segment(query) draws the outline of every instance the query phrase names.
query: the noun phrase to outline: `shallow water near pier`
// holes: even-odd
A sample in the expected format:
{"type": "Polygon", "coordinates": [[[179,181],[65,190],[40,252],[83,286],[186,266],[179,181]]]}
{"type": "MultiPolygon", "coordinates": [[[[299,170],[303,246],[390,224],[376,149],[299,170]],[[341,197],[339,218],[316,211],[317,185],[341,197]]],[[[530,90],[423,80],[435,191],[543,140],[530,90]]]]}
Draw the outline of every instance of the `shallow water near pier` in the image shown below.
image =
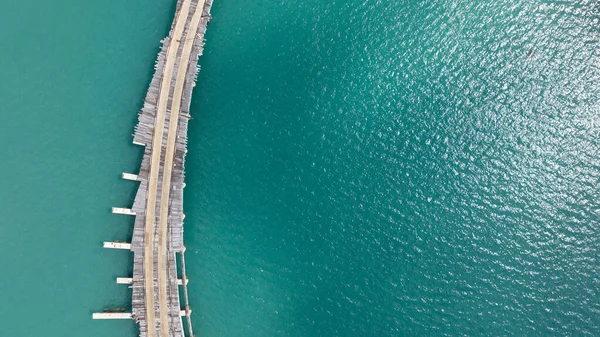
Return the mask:
{"type": "MultiPolygon", "coordinates": [[[[598,131],[600,6],[594,1],[346,1],[215,1],[191,111],[185,199],[187,267],[195,333],[201,336],[600,335],[600,252],[598,131]]],[[[120,179],[121,172],[136,172],[143,151],[130,143],[136,118],[151,77],[160,40],[167,34],[174,10],[174,1],[8,1],[0,2],[0,102],[2,117],[0,125],[0,215],[0,336],[136,336],[136,326],[130,321],[91,321],[91,313],[107,307],[129,307],[130,291],[114,279],[131,274],[130,253],[102,250],[102,240],[129,240],[133,222],[129,217],[110,214],[110,206],[130,206],[137,184],[120,179]]]]}

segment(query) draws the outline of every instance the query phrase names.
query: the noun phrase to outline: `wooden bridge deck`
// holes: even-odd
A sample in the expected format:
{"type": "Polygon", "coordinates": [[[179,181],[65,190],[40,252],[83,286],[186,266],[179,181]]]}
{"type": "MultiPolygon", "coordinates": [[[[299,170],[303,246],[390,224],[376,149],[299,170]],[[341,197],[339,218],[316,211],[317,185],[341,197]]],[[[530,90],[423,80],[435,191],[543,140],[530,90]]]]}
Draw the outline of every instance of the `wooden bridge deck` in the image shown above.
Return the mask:
{"type": "MultiPolygon", "coordinates": [[[[146,147],[138,175],[124,175],[124,179],[134,177],[140,183],[131,211],[116,208],[117,213],[135,216],[134,230],[130,249],[134,252],[131,285],[133,293],[131,318],[140,325],[140,337],[184,337],[182,314],[187,317],[189,334],[193,334],[190,317],[191,312],[187,298],[187,277],[185,273],[183,234],[184,213],[183,208],[184,167],[187,150],[187,132],[192,91],[198,74],[198,59],[202,52],[206,27],[210,17],[211,0],[178,0],[175,17],[168,37],[163,40],[163,45],[157,60],[154,74],[135,130],[133,142],[146,147]],[[178,288],[180,284],[184,289],[184,302],[180,301],[178,288]],[[183,268],[178,276],[177,263],[178,253],[183,268]]],[[[109,317],[101,314],[96,317],[109,317]]]]}

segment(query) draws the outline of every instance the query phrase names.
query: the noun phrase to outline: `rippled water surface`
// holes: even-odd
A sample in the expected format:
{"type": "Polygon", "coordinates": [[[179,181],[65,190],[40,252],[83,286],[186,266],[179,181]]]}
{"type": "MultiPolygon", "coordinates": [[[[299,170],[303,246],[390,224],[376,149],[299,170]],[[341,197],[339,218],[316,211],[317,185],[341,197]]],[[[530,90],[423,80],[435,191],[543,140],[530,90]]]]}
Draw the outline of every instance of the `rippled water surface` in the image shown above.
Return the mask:
{"type": "Polygon", "coordinates": [[[240,336],[331,336],[600,334],[599,204],[598,115],[600,86],[598,2],[590,1],[368,1],[266,2],[216,1],[194,107],[197,116],[191,124],[187,212],[190,218],[188,241],[193,250],[193,298],[199,326],[209,335],[240,336]]]}
{"type": "MultiPolygon", "coordinates": [[[[424,0],[270,1],[215,0],[201,71],[192,106],[185,196],[187,257],[195,329],[198,336],[600,335],[600,209],[598,127],[600,84],[600,6],[597,1],[424,0]]],[[[7,1],[0,4],[0,26],[7,34],[0,38],[1,143],[0,188],[0,264],[6,277],[0,278],[0,336],[135,336],[132,322],[92,322],[90,313],[106,306],[125,306],[130,299],[127,288],[114,284],[114,278],[132,273],[127,253],[102,251],[101,241],[131,238],[132,219],[109,215],[110,207],[131,204],[135,185],[118,179],[122,171],[134,172],[139,167],[140,149],[132,145],[130,135],[150,78],[159,40],[166,34],[174,10],[173,1],[83,2],[60,0],[52,3],[7,1]]]]}

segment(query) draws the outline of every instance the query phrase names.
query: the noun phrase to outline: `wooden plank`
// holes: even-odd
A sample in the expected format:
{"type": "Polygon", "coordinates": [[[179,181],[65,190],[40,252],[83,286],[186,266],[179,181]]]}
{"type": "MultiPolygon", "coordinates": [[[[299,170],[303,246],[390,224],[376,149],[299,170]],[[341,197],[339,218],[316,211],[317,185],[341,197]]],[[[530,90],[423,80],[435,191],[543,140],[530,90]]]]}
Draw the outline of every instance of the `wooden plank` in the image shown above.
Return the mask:
{"type": "Polygon", "coordinates": [[[132,314],[130,313],[121,313],[103,312],[101,313],[93,313],[92,318],[96,320],[105,319],[132,319],[132,314]]]}
{"type": "Polygon", "coordinates": [[[103,244],[103,248],[115,249],[130,250],[131,250],[131,245],[130,243],[112,242],[104,242],[103,244]]]}
{"type": "Polygon", "coordinates": [[[137,214],[130,209],[128,208],[123,208],[113,207],[112,209],[112,213],[116,214],[131,215],[135,215],[137,214]]]}

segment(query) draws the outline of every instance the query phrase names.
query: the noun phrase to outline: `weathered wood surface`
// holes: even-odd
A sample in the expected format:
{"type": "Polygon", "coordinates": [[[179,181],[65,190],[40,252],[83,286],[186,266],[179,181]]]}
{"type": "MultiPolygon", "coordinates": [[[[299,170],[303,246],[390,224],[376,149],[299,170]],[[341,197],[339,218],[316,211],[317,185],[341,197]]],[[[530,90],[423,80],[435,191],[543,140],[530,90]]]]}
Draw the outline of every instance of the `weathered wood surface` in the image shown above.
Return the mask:
{"type": "MultiPolygon", "coordinates": [[[[161,328],[158,281],[159,277],[158,252],[159,213],[165,169],[165,157],[168,134],[168,127],[172,118],[178,118],[170,179],[168,204],[166,265],[168,312],[168,337],[184,336],[180,313],[182,305],[179,298],[176,254],[184,252],[183,235],[183,226],[184,220],[183,205],[184,169],[187,144],[187,133],[192,92],[198,71],[198,59],[203,50],[206,27],[210,17],[211,0],[188,0],[189,7],[182,39],[193,39],[191,51],[188,59],[182,59],[184,43],[173,43],[178,46],[173,74],[184,71],[185,79],[179,108],[175,111],[171,111],[177,75],[171,77],[168,88],[161,88],[164,72],[167,50],[175,37],[173,31],[177,19],[173,22],[169,36],[165,38],[155,66],[155,73],[150,84],[134,133],[134,143],[146,145],[138,177],[140,184],[132,208],[136,214],[131,249],[134,254],[133,260],[132,303],[132,318],[139,324],[141,337],[148,337],[148,324],[155,325],[156,336],[165,337],[160,334],[161,328]],[[153,275],[154,313],[154,322],[146,321],[146,282],[144,278],[144,242],[147,216],[155,217],[153,236],[153,275]],[[158,134],[162,136],[160,154],[160,167],[151,169],[158,169],[158,178],[156,208],[155,214],[147,215],[147,202],[153,138],[155,133],[155,128],[162,128],[158,134]],[[155,125],[161,90],[169,90],[166,116],[164,125],[155,125]],[[202,11],[198,27],[195,31],[191,31],[191,21],[196,10],[202,11]]],[[[186,315],[190,315],[189,304],[187,300],[187,289],[184,289],[185,297],[183,306],[186,310],[186,315]]],[[[179,16],[185,1],[178,0],[175,18],[179,16]]],[[[184,267],[182,273],[185,288],[187,278],[184,267]]],[[[191,320],[187,319],[189,330],[192,331],[191,320]]]]}

